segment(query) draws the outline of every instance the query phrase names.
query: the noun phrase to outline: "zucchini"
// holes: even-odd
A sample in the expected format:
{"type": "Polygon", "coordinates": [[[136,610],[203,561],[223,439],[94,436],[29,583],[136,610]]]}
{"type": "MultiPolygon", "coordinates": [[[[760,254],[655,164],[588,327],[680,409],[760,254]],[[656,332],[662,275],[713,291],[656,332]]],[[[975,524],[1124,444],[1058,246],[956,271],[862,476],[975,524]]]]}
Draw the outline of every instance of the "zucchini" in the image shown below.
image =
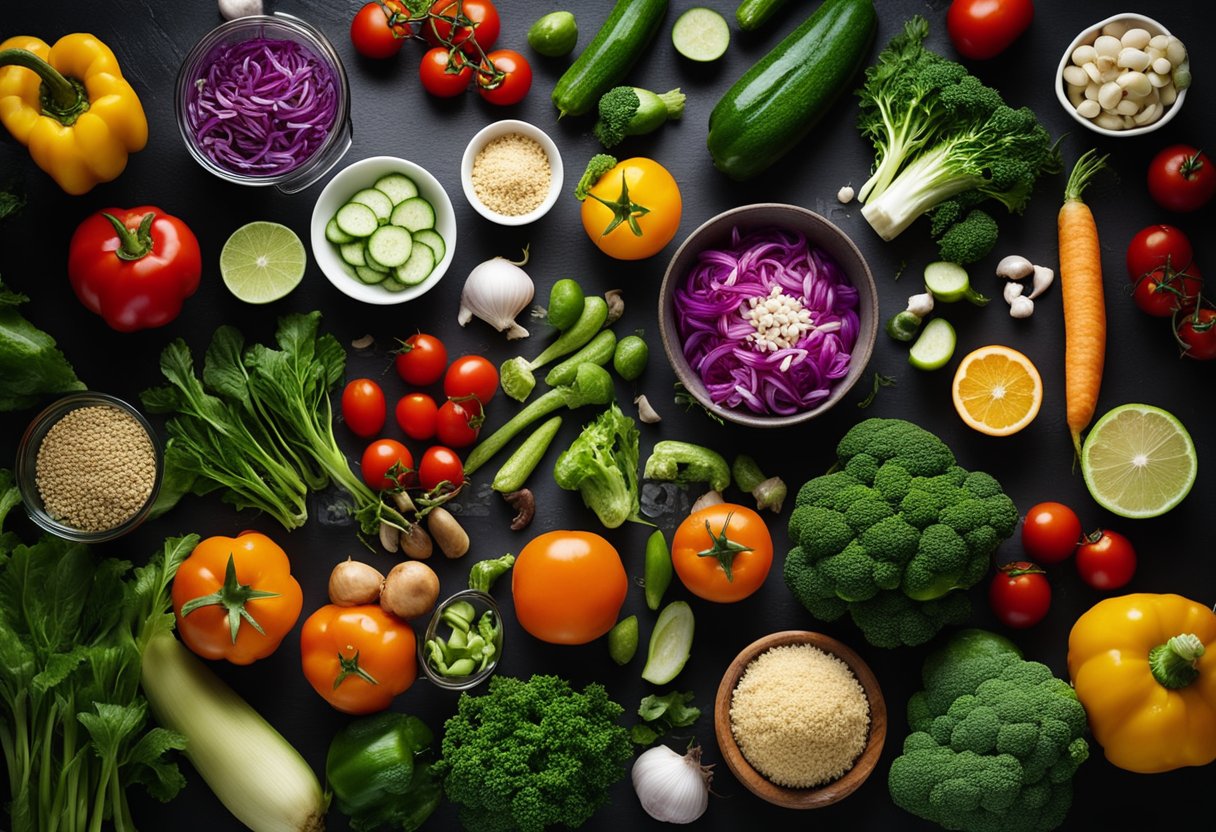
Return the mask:
{"type": "Polygon", "coordinates": [[[583,115],[594,108],[602,94],[622,81],[630,69],[641,56],[657,32],[667,10],[669,0],[617,0],[608,17],[588,46],[563,74],[553,89],[552,100],[561,115],[583,115]]]}
{"type": "Polygon", "coordinates": [[[876,31],[877,17],[872,0],[826,0],[818,10],[743,75],[717,103],[710,116],[707,144],[716,167],[735,180],[749,179],[764,170],[799,143],[847,88],[867,57],[876,31]]]}
{"type": "Polygon", "coordinates": [[[788,0],[742,0],[736,10],[736,21],[741,31],[753,31],[763,26],[788,0]]]}

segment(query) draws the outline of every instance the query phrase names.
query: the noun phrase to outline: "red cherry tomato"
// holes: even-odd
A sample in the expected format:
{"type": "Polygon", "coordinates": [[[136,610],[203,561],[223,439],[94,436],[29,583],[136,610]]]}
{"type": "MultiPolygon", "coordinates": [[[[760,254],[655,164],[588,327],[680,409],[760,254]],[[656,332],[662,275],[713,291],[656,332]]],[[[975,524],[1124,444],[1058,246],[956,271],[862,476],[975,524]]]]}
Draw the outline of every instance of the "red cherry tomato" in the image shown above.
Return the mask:
{"type": "Polygon", "coordinates": [[[1131,579],[1135,571],[1137,559],[1131,542],[1124,536],[1116,532],[1100,530],[1087,536],[1084,542],[1077,548],[1076,565],[1081,578],[1090,586],[1102,590],[1117,589],[1126,585],[1131,579]]]}
{"type": "Polygon", "coordinates": [[[959,54],[968,59],[983,60],[992,58],[1003,52],[1029,27],[1034,15],[1034,8],[1031,0],[953,0],[947,14],[947,27],[950,38],[959,54]]]}
{"type": "Polygon", "coordinates": [[[410,393],[398,400],[395,410],[396,421],[406,435],[413,439],[421,441],[431,439],[436,434],[438,408],[433,398],[425,393],[410,393]]]}
{"type": "Polygon", "coordinates": [[[378,490],[408,485],[414,465],[412,454],[402,443],[391,439],[380,439],[370,444],[364,452],[361,462],[362,476],[369,487],[378,490]]]}
{"type": "Polygon", "coordinates": [[[444,380],[444,393],[450,399],[461,399],[468,396],[474,396],[483,405],[488,404],[493,397],[497,388],[499,379],[498,371],[492,362],[479,355],[467,355],[454,360],[447,370],[444,380]]]}
{"type": "Polygon", "coordinates": [[[1198,360],[1209,360],[1216,359],[1216,310],[1205,307],[1198,307],[1188,313],[1175,317],[1174,322],[1176,338],[1184,356],[1198,360]]]}
{"type": "Polygon", "coordinates": [[[1148,168],[1148,190],[1153,199],[1164,208],[1178,212],[1189,212],[1197,210],[1207,204],[1216,193],[1216,169],[1207,155],[1196,148],[1186,145],[1173,145],[1162,150],[1151,161],[1148,168]]]}
{"type": "Polygon", "coordinates": [[[471,81],[473,73],[470,64],[457,52],[455,65],[449,60],[450,54],[446,48],[436,47],[425,52],[420,65],[420,80],[425,90],[430,94],[437,97],[455,97],[466,91],[471,81]]]}
{"type": "Polygon", "coordinates": [[[511,105],[521,102],[530,90],[533,74],[529,63],[521,54],[512,50],[495,50],[487,55],[487,61],[493,64],[493,70],[484,62],[478,70],[477,75],[478,93],[489,103],[501,106],[511,105]]]}
{"type": "Polygon", "coordinates": [[[1046,616],[1051,602],[1051,588],[1042,569],[1030,562],[1016,562],[1001,566],[994,576],[989,589],[989,599],[992,610],[1006,626],[1014,628],[1026,628],[1038,623],[1046,616]]]}
{"type": "Polygon", "coordinates": [[[450,399],[438,408],[436,430],[438,439],[442,444],[450,447],[461,448],[469,446],[476,442],[484,417],[481,404],[475,397],[463,401],[450,399]]]}
{"type": "Polygon", "coordinates": [[[1146,227],[1137,233],[1128,245],[1127,260],[1129,278],[1132,283],[1136,283],[1142,276],[1148,274],[1161,267],[1168,266],[1176,270],[1184,270],[1193,262],[1193,248],[1187,235],[1178,228],[1163,223],[1146,227]]]}
{"type": "Polygon", "coordinates": [[[404,340],[395,360],[395,367],[400,377],[409,384],[424,386],[435,383],[442,376],[447,365],[447,351],[442,341],[431,335],[419,333],[404,340]]]}
{"type": "Polygon", "coordinates": [[[348,383],[343,391],[341,403],[343,418],[349,429],[359,437],[368,438],[380,432],[386,420],[386,400],[381,388],[372,380],[365,378],[359,378],[348,383]]]}
{"type": "Polygon", "coordinates": [[[1147,314],[1156,317],[1169,317],[1178,311],[1186,311],[1194,307],[1197,302],[1204,281],[1197,267],[1192,263],[1185,270],[1177,271],[1170,267],[1161,267],[1143,276],[1136,282],[1133,292],[1133,300],[1140,309],[1147,314]]]}
{"type": "Polygon", "coordinates": [[[423,454],[418,468],[419,483],[425,491],[433,491],[446,481],[457,487],[464,481],[463,466],[460,459],[456,453],[447,447],[437,445],[429,448],[423,454]]]}
{"type": "Polygon", "coordinates": [[[462,50],[471,55],[476,55],[478,50],[472,42],[468,43],[471,23],[477,46],[487,52],[493,47],[500,33],[501,24],[498,11],[491,0],[438,0],[431,6],[430,13],[440,17],[432,17],[422,25],[422,31],[432,46],[453,45],[462,45],[462,50]],[[465,20],[457,20],[458,12],[465,20]],[[458,24],[453,34],[453,22],[458,24]]]}
{"type": "Polygon", "coordinates": [[[352,19],[350,34],[352,44],[361,55],[373,59],[383,59],[391,57],[399,51],[411,33],[407,24],[391,24],[385,8],[392,12],[394,17],[400,14],[408,16],[395,0],[387,0],[383,4],[379,2],[367,2],[352,19]]]}
{"type": "Polygon", "coordinates": [[[1022,542],[1025,553],[1039,563],[1057,563],[1071,556],[1081,540],[1082,528],[1080,520],[1072,509],[1058,502],[1043,502],[1032,507],[1027,513],[1022,526],[1022,542]]]}

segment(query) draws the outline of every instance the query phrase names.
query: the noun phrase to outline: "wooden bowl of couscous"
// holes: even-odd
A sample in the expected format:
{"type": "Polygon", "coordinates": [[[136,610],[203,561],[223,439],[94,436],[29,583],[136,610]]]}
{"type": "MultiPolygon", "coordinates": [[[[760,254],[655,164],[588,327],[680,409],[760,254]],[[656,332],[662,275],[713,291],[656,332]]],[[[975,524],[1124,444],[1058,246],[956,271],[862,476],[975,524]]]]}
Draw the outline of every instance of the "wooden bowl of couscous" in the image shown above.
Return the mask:
{"type": "Polygon", "coordinates": [[[860,656],[844,644],[825,635],[808,631],[784,631],[767,635],[744,648],[726,670],[715,699],[715,729],[719,748],[731,772],[747,789],[768,802],[792,809],[812,809],[835,803],[852,793],[866,780],[878,762],[885,740],[887,716],[885,701],[874,674],[860,656]]]}

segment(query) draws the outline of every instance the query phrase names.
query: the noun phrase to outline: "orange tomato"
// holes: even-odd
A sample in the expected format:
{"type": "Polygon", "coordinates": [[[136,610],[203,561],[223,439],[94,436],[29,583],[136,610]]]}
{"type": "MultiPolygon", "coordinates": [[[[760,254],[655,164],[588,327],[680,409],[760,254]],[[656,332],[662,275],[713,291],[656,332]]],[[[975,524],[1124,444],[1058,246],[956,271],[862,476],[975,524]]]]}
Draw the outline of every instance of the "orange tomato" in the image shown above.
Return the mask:
{"type": "Polygon", "coordinates": [[[616,622],[628,588],[628,580],[618,552],[606,539],[594,533],[577,531],[552,531],[533,538],[521,551],[512,570],[512,591],[517,619],[522,627],[534,637],[549,643],[578,645],[593,641],[608,632],[616,622]]]}
{"type": "Polygon", "coordinates": [[[297,621],[303,603],[301,586],[290,574],[290,562],[286,553],[267,536],[254,532],[245,532],[235,538],[216,536],[201,541],[178,569],[171,592],[178,630],[187,646],[198,655],[211,660],[226,659],[235,664],[246,665],[272,654],[297,621]]]}
{"type": "Polygon", "coordinates": [[[748,597],[760,588],[769,573],[773,558],[773,546],[771,536],[765,522],[756,511],[738,504],[724,503],[707,507],[689,515],[679,526],[673,539],[672,558],[675,571],[689,591],[701,598],[717,602],[736,602],[748,597]]]}
{"type": "Polygon", "coordinates": [[[682,199],[677,183],[670,173],[658,163],[648,158],[634,157],[620,162],[601,177],[588,191],[581,208],[582,223],[588,236],[601,251],[616,259],[631,260],[647,258],[661,251],[675,236],[682,214],[682,199]]]}
{"type": "Polygon", "coordinates": [[[329,604],[318,609],[303,625],[301,637],[301,655],[304,674],[314,689],[336,709],[351,714],[367,714],[385,710],[395,697],[409,688],[415,680],[417,672],[414,633],[410,626],[375,605],[344,607],[329,604]]]}

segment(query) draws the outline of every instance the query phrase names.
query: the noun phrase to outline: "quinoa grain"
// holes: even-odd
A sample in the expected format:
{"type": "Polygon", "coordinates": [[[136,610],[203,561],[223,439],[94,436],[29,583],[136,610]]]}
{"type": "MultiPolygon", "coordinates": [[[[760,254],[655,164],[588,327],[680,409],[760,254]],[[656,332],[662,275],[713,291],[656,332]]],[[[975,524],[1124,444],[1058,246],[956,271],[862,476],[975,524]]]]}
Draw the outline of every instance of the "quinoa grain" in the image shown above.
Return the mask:
{"type": "Polygon", "coordinates": [[[491,140],[475,155],[471,176],[472,185],[479,200],[492,211],[505,216],[521,216],[534,210],[542,204],[549,192],[552,172],[548,157],[543,147],[533,138],[516,133],[510,133],[491,140]]]}

